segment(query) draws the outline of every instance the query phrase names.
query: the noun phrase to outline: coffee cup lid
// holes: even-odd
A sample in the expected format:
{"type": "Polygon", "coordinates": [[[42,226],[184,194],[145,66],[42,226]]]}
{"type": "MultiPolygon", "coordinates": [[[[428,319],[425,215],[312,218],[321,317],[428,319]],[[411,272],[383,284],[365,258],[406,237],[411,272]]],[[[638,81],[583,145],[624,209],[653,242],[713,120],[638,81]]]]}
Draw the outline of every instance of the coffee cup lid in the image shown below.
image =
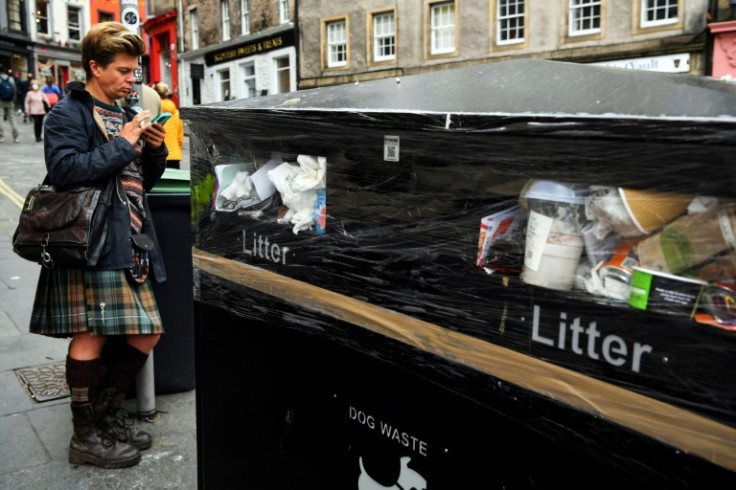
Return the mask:
{"type": "Polygon", "coordinates": [[[524,208],[527,208],[526,199],[534,199],[584,205],[587,192],[587,187],[583,187],[576,185],[560,182],[548,180],[540,180],[532,179],[525,185],[520,194],[520,199],[524,208]]]}

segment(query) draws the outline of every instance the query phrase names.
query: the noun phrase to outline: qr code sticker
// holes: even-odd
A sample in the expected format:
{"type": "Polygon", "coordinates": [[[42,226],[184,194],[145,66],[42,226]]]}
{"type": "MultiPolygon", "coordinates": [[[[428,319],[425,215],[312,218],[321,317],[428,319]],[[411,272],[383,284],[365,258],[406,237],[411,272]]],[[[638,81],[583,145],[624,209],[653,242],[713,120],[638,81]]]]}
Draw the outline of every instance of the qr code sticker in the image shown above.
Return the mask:
{"type": "Polygon", "coordinates": [[[384,160],[386,161],[399,162],[400,138],[397,136],[384,136],[384,160]]]}

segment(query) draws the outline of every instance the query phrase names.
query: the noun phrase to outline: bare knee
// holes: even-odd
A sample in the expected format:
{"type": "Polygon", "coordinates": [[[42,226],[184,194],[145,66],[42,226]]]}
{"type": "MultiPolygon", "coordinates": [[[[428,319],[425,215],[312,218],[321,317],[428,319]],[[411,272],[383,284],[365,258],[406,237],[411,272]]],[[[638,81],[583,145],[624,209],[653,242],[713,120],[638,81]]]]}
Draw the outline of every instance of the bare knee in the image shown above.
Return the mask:
{"type": "Polygon", "coordinates": [[[92,335],[88,332],[82,332],[74,335],[70,344],[69,351],[69,356],[74,359],[79,360],[92,360],[98,358],[107,339],[107,336],[97,335],[92,335]]]}
{"type": "Polygon", "coordinates": [[[160,338],[160,334],[138,334],[134,335],[129,335],[127,338],[127,343],[141,352],[142,352],[148,355],[158,342],[160,338]]]}

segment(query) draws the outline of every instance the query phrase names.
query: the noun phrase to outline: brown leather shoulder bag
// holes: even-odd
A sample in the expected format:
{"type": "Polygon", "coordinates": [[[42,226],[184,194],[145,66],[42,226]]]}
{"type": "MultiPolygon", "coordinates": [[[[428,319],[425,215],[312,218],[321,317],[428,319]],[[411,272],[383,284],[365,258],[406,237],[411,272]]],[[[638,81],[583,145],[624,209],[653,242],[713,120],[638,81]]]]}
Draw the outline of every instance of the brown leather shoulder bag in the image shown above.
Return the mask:
{"type": "Polygon", "coordinates": [[[104,244],[107,231],[108,216],[115,181],[113,177],[104,189],[92,187],[84,187],[63,191],[56,191],[54,187],[49,185],[39,185],[30,190],[23,205],[18,225],[13,237],[13,251],[25,259],[36,262],[48,268],[61,267],[86,268],[95,266],[99,260],[104,244]]]}

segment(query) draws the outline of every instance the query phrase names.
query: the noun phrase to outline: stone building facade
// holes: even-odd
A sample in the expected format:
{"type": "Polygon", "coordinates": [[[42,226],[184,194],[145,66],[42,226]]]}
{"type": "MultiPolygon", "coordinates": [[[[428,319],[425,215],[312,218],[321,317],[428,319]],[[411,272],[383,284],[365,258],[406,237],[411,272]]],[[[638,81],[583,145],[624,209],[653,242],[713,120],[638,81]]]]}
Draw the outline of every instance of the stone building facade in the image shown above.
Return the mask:
{"type": "Polygon", "coordinates": [[[552,0],[548,1],[518,0],[431,0],[406,1],[364,0],[358,3],[347,0],[321,2],[317,0],[301,0],[299,4],[298,30],[299,34],[300,89],[402,75],[517,58],[532,58],[606,64],[616,66],[704,75],[706,70],[708,0],[552,0]]]}
{"type": "Polygon", "coordinates": [[[295,0],[179,0],[179,24],[181,38],[180,65],[180,86],[179,95],[182,106],[285,92],[296,90],[297,74],[295,0]]]}

